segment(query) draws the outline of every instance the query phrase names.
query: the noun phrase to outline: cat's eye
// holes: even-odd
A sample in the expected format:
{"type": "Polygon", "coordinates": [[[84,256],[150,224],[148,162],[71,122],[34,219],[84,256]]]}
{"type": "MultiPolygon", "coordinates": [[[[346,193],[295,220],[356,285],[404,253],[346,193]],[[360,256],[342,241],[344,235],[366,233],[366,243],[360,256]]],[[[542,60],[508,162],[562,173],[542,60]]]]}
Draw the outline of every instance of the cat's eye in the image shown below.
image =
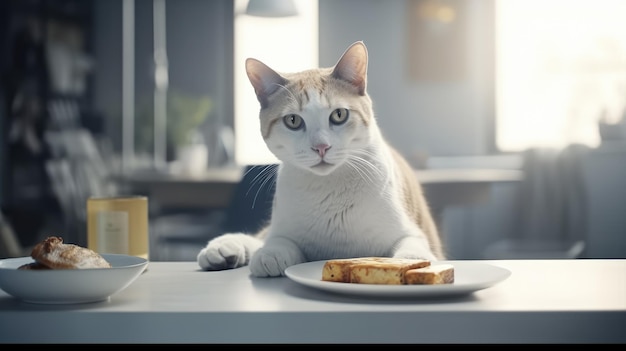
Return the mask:
{"type": "Polygon", "coordinates": [[[344,123],[348,120],[349,114],[349,110],[345,108],[336,108],[331,114],[329,118],[331,123],[335,125],[340,125],[344,123]]]}
{"type": "Polygon", "coordinates": [[[284,123],[287,127],[288,128],[292,130],[296,130],[300,129],[304,127],[304,122],[301,116],[300,116],[296,114],[288,114],[283,117],[283,121],[284,123]]]}

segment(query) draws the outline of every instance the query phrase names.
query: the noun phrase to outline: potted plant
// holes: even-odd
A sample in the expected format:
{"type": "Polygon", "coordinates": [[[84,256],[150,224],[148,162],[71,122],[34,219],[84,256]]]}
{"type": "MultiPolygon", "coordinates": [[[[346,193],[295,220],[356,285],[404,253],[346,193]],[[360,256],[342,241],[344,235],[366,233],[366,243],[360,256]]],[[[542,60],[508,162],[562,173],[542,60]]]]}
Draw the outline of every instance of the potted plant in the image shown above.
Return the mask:
{"type": "MultiPolygon", "coordinates": [[[[203,135],[200,127],[210,118],[214,105],[213,100],[207,96],[196,96],[176,90],[169,90],[167,97],[167,121],[166,126],[167,144],[167,161],[177,159],[192,145],[204,144],[203,135]]],[[[154,142],[154,124],[153,105],[151,99],[145,99],[138,105],[137,110],[135,132],[135,146],[137,152],[149,154],[153,152],[154,142]]]]}

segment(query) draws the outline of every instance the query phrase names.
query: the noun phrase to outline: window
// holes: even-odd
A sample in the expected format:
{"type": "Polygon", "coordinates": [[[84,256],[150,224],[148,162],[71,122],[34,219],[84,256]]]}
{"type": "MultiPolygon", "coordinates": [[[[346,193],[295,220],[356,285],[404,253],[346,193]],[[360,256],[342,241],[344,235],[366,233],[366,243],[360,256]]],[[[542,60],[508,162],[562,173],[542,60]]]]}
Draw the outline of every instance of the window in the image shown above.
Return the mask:
{"type": "Polygon", "coordinates": [[[277,71],[289,72],[317,67],[318,63],[318,0],[293,0],[299,12],[297,16],[278,18],[253,17],[245,14],[248,0],[235,0],[235,52],[234,57],[235,83],[234,87],[235,93],[235,160],[240,165],[273,163],[277,161],[267,147],[260,134],[259,111],[259,104],[245,71],[245,61],[249,56],[260,60],[277,71]]]}
{"type": "Polygon", "coordinates": [[[496,0],[496,146],[503,151],[520,151],[530,147],[563,147],[571,143],[581,143],[596,147],[600,141],[597,124],[601,118],[607,123],[615,123],[623,116],[626,106],[626,1],[620,0],[496,0]]]}

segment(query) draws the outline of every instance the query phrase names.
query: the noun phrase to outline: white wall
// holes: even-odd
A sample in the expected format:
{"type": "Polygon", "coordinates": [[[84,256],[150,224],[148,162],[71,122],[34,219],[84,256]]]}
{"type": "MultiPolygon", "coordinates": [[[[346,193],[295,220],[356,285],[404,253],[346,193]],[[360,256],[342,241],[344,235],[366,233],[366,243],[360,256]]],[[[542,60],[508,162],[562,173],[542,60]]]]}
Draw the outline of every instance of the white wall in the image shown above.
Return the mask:
{"type": "Polygon", "coordinates": [[[489,50],[491,34],[489,14],[491,1],[468,1],[466,41],[469,48],[465,56],[458,59],[468,65],[467,80],[455,82],[420,82],[412,80],[409,75],[408,24],[408,1],[402,0],[379,1],[375,0],[319,0],[320,24],[320,66],[332,66],[348,46],[354,41],[363,40],[368,48],[370,58],[369,65],[368,90],[373,99],[380,126],[390,142],[408,157],[419,150],[435,156],[460,155],[482,155],[489,152],[488,139],[489,121],[492,117],[491,74],[493,57],[489,50]]]}

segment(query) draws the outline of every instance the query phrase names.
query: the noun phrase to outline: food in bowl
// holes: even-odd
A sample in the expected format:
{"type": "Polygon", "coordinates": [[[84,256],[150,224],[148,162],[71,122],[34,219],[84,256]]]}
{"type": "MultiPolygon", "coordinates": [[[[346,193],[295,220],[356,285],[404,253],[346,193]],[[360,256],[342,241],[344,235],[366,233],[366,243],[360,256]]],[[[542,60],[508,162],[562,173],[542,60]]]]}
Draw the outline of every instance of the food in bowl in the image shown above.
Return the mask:
{"type": "Polygon", "coordinates": [[[62,238],[57,236],[49,236],[35,246],[31,252],[31,257],[36,261],[18,267],[18,269],[40,270],[43,269],[78,269],[101,268],[111,268],[111,264],[96,252],[90,249],[73,244],[64,243],[62,238]]]}

